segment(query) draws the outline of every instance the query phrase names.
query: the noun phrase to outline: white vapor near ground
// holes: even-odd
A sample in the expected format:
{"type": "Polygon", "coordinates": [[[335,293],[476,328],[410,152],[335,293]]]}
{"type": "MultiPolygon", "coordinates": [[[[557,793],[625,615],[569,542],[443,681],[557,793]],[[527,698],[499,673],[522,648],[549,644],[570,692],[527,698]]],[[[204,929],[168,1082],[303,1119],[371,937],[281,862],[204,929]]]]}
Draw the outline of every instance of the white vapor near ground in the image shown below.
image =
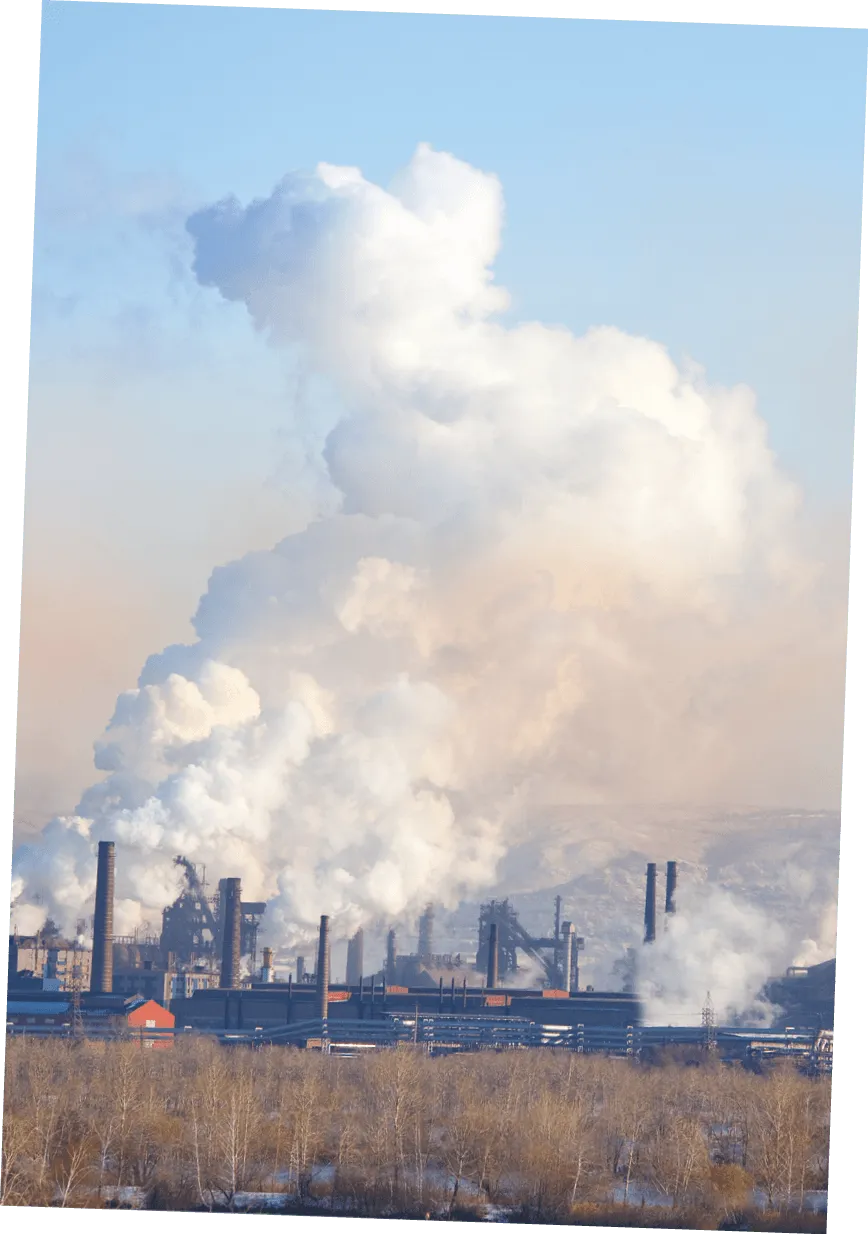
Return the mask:
{"type": "Polygon", "coordinates": [[[714,885],[682,895],[677,914],[663,921],[654,945],[637,947],[637,989],[648,1022],[656,1024],[695,1022],[698,1010],[710,996],[718,1022],[732,1024],[740,1018],[751,1024],[772,1023],[773,1007],[756,997],[770,975],[781,973],[791,959],[786,929],[765,912],[741,898],[714,885]]]}
{"type": "MultiPolygon", "coordinates": [[[[450,906],[495,884],[498,862],[542,820],[548,802],[666,802],[837,805],[839,791],[846,597],[841,577],[828,578],[801,512],[799,491],[777,468],[750,390],[713,388],[694,364],[677,366],[661,345],[605,326],[578,337],[554,325],[503,323],[509,297],[493,278],[505,208],[498,179],[423,145],[388,190],[371,184],[355,169],[320,165],[312,175],[286,177],[265,201],[216,203],[188,219],[196,278],[248,310],[255,327],[293,354],[309,380],[290,414],[313,502],[308,526],[273,547],[216,569],[195,618],[196,643],[169,648],[148,660],[137,687],[123,695],[96,752],[101,779],[76,808],[14,854],[13,919],[25,930],[47,915],[70,927],[94,886],[96,840],[117,841],[118,931],[153,922],[177,889],[176,853],[243,882],[245,897],[268,899],[267,936],[278,945],[309,939],[321,913],[330,913],[337,937],[373,921],[410,916],[431,899],[450,906]]],[[[747,914],[738,919],[745,940],[762,927],[747,914]]]]}

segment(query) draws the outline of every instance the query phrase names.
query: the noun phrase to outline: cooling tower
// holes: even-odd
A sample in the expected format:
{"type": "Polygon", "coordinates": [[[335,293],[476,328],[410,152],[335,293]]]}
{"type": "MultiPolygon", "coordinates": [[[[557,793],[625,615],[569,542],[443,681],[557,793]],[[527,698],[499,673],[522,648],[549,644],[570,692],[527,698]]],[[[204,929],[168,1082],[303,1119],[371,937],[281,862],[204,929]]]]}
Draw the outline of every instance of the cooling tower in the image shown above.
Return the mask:
{"type": "Polygon", "coordinates": [[[98,847],[97,881],[95,901],[93,947],[90,989],[92,993],[111,993],[113,973],[113,913],[115,870],[115,854],[114,843],[110,841],[100,841],[98,847]]]}

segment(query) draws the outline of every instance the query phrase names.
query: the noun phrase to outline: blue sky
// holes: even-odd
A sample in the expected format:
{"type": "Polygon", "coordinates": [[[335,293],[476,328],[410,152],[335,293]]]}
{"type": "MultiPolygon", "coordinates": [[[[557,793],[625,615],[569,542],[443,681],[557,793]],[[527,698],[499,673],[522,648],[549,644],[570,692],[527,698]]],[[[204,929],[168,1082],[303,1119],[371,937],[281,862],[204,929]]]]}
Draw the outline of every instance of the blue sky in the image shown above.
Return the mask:
{"type": "Polygon", "coordinates": [[[293,474],[284,454],[290,383],[285,360],[255,335],[242,309],[193,284],[182,227],[186,213],[233,192],[243,201],[269,192],[284,173],[323,161],[359,165],[368,178],[386,184],[423,140],[498,175],[504,188],[508,221],[495,273],[514,298],[510,316],[561,323],[578,332],[603,323],[648,336],[705,366],[712,381],[754,387],[776,451],[819,511],[847,509],[851,467],[867,32],[88,4],[47,3],[43,15],[28,458],[18,800],[34,817],[71,806],[72,784],[89,782],[90,744],[150,651],[189,634],[188,619],[215,563],[276,540],[292,521],[292,494],[269,482],[293,474]]]}
{"type": "MultiPolygon", "coordinates": [[[[564,323],[577,331],[603,321],[653,337],[706,365],[712,379],[753,385],[783,461],[813,493],[834,500],[847,492],[850,467],[867,32],[183,8],[48,4],[43,26],[36,283],[57,296],[74,297],[79,329],[97,334],[120,306],[147,303],[167,324],[172,318],[146,246],[138,258],[125,241],[122,263],[112,254],[105,217],[89,229],[55,217],[59,205],[123,179],[145,181],[194,204],[233,192],[243,199],[268,192],[284,172],[324,160],[361,166],[368,177],[386,183],[422,139],[498,174],[504,186],[509,217],[497,275],[513,294],[514,315],[564,323]],[[79,180],[70,194],[71,163],[79,180]]],[[[49,323],[38,298],[34,342],[49,323]]]]}

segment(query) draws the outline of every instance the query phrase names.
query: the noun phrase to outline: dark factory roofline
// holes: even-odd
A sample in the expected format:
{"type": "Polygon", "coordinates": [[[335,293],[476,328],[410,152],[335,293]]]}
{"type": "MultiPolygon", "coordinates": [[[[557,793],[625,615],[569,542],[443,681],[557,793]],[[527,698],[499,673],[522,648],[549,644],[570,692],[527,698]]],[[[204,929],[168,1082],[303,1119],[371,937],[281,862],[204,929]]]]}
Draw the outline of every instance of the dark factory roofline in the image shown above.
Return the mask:
{"type": "MultiPolygon", "coordinates": [[[[7,1000],[6,1016],[65,1014],[69,1013],[71,1009],[70,997],[67,992],[63,1000],[41,1000],[30,998],[25,1000],[13,999],[7,1000]]],[[[151,1000],[140,998],[134,998],[122,1003],[117,1003],[110,1006],[96,1006],[82,999],[81,1011],[84,1018],[105,1018],[114,1015],[128,1015],[151,1000]]]]}
{"type": "MultiPolygon", "coordinates": [[[[506,996],[515,1001],[524,1002],[540,1002],[552,1007],[562,1002],[605,1003],[636,1003],[636,996],[621,990],[581,990],[552,997],[551,992],[534,987],[529,990],[514,990],[506,986],[485,987],[481,986],[467,986],[467,1000],[492,996],[506,996]]],[[[189,997],[197,1001],[217,1000],[228,997],[285,998],[289,991],[289,981],[256,982],[236,990],[222,986],[212,987],[208,990],[194,990],[189,997]]],[[[387,1002],[419,998],[432,1001],[440,999],[440,986],[410,986],[387,992],[385,996],[387,1002]]],[[[293,998],[316,997],[316,986],[309,982],[292,983],[293,998]]],[[[359,996],[359,986],[331,985],[327,988],[333,993],[345,993],[355,999],[359,996]]],[[[452,1000],[452,986],[443,982],[443,1001],[452,1000]]],[[[383,1002],[383,985],[374,986],[374,999],[383,1002]]],[[[370,984],[363,989],[362,1002],[370,1002],[370,984]]],[[[464,987],[456,984],[456,1000],[464,997],[464,987]]]]}
{"type": "MultiPolygon", "coordinates": [[[[149,1000],[139,995],[105,994],[93,994],[82,990],[80,997],[82,1010],[90,1014],[97,1013],[128,1013],[149,1000]]],[[[25,1002],[32,1003],[47,1012],[68,1005],[71,999],[70,991],[42,991],[29,989],[21,990],[21,996],[14,986],[10,986],[7,993],[7,1010],[25,1002]]]]}

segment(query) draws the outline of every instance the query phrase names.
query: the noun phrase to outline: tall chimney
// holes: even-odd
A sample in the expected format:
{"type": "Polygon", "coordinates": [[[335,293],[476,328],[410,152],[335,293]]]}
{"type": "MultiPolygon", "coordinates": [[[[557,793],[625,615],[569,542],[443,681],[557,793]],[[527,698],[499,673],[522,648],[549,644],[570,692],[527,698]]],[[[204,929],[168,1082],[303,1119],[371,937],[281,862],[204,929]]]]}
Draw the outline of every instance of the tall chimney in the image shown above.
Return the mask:
{"type": "Polygon", "coordinates": [[[90,988],[92,993],[111,993],[113,973],[113,913],[115,870],[115,847],[112,841],[100,841],[98,845],[98,857],[94,920],[94,930],[90,988]]]}
{"type": "Polygon", "coordinates": [[[677,862],[668,860],[666,872],[666,883],[665,914],[670,915],[675,913],[675,897],[677,877],[677,862]]]}
{"type": "Polygon", "coordinates": [[[346,983],[349,987],[357,985],[363,974],[363,950],[364,938],[363,931],[360,927],[349,941],[347,950],[346,983]]]}
{"type": "Polygon", "coordinates": [[[645,944],[654,942],[656,937],[656,863],[648,863],[646,875],[645,919],[645,929],[644,940],[645,944]]]}
{"type": "Polygon", "coordinates": [[[498,967],[498,927],[496,922],[492,922],[490,928],[488,955],[487,980],[487,988],[492,989],[497,987],[499,978],[498,967]]]}
{"type": "Polygon", "coordinates": [[[241,982],[241,878],[230,878],[223,881],[225,899],[221,975],[221,987],[227,989],[240,989],[241,982]]]}
{"type": "Polygon", "coordinates": [[[329,970],[329,919],[328,915],[321,915],[316,976],[316,1006],[319,1019],[327,1020],[328,1012],[329,970]]]}
{"type": "Polygon", "coordinates": [[[388,930],[387,939],[387,948],[385,970],[384,978],[387,985],[394,985],[396,981],[397,957],[396,932],[394,928],[388,930]]]}
{"type": "Polygon", "coordinates": [[[296,980],[298,984],[303,984],[305,975],[305,961],[303,956],[297,956],[296,961],[296,980]]]}

